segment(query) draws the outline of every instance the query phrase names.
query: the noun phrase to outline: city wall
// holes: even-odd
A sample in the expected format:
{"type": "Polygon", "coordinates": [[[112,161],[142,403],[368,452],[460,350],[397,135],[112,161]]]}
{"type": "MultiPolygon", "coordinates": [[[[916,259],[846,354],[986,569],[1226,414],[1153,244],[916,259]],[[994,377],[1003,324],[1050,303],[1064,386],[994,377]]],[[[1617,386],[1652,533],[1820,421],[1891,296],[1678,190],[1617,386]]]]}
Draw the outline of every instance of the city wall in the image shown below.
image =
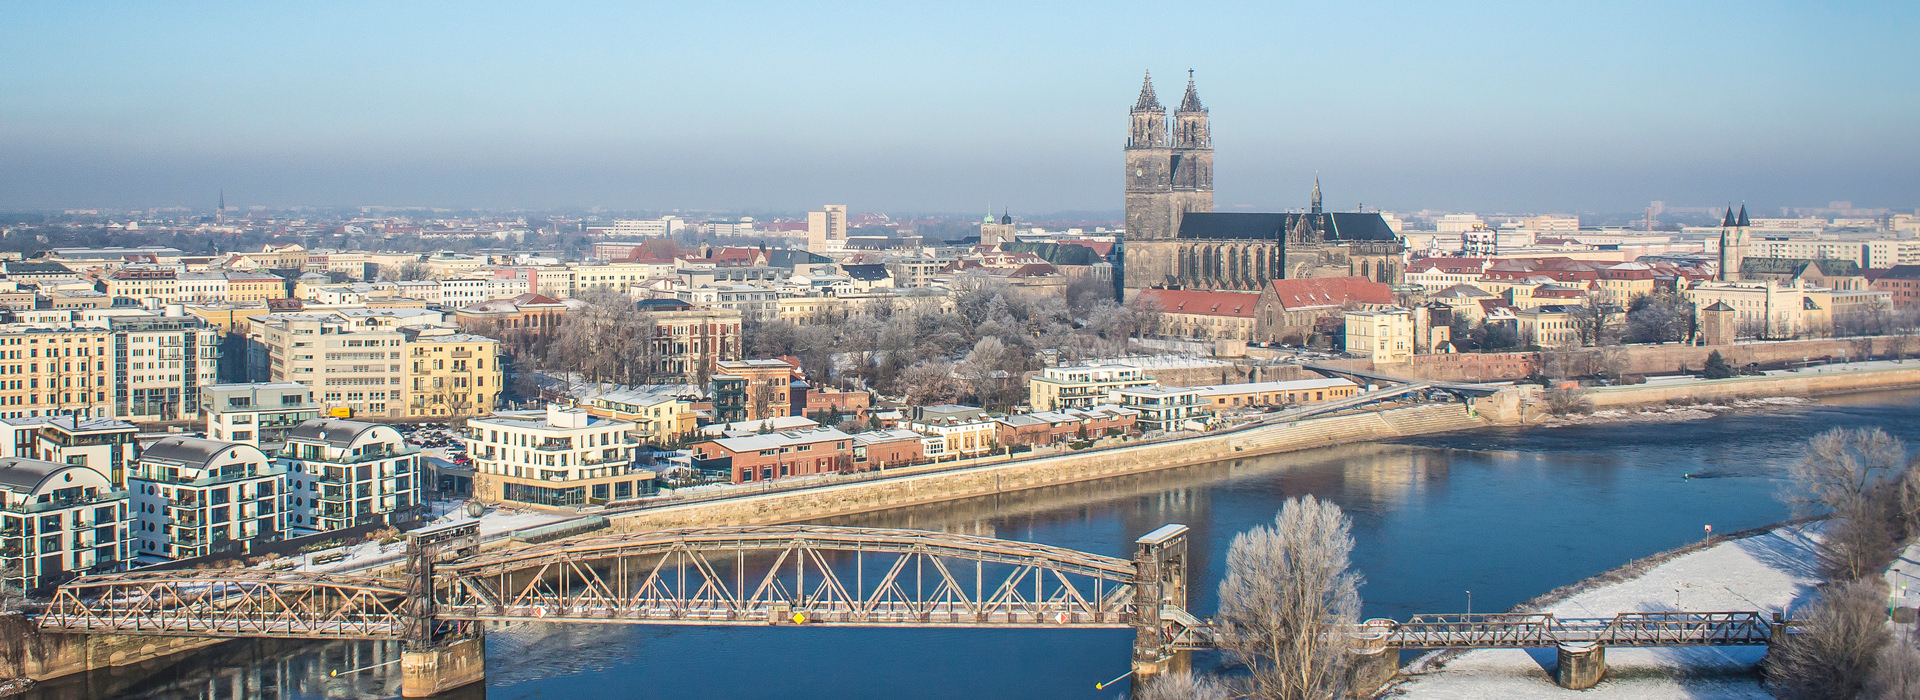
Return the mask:
{"type": "Polygon", "coordinates": [[[1391,439],[1411,435],[1486,427],[1489,423],[1461,404],[1439,404],[1300,421],[1187,439],[1011,461],[968,469],[675,506],[608,515],[614,530],[641,531],[722,523],[741,525],[789,523],[1031,489],[1229,459],[1347,443],[1391,439]]]}
{"type": "Polygon", "coordinates": [[[1780,375],[1741,377],[1718,380],[1591,388],[1582,392],[1596,410],[1654,404],[1697,402],[1720,403],[1742,399],[1787,396],[1803,397],[1920,387],[1920,362],[1913,362],[1910,367],[1853,371],[1816,372],[1809,371],[1780,375]]]}

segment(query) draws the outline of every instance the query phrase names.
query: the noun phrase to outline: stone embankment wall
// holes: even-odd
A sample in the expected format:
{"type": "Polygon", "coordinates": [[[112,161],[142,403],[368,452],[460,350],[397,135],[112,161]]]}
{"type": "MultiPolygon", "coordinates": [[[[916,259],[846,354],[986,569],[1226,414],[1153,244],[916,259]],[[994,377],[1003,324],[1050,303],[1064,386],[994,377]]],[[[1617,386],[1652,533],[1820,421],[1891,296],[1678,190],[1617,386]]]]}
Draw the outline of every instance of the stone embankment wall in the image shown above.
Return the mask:
{"type": "Polygon", "coordinates": [[[743,525],[788,523],[1030,489],[1242,457],[1341,444],[1485,427],[1489,423],[1459,403],[1421,406],[1302,421],[1172,441],[998,463],[975,468],[679,506],[668,506],[608,516],[614,528],[625,532],[716,524],[743,525]]]}
{"type": "Polygon", "coordinates": [[[146,660],[221,643],[228,640],[211,638],[44,633],[22,615],[16,612],[0,615],[0,673],[0,677],[44,680],[97,669],[135,665],[146,660]]]}
{"type": "Polygon", "coordinates": [[[1727,402],[1741,399],[1786,396],[1814,396],[1920,387],[1920,362],[1911,362],[1911,367],[1842,372],[1804,372],[1716,380],[1595,388],[1583,392],[1595,409],[1602,409],[1681,402],[1727,402]]]}
{"type": "MultiPolygon", "coordinates": [[[[1701,370],[1711,352],[1719,351],[1730,364],[1741,366],[1751,363],[1772,366],[1812,358],[1858,358],[1871,346],[1870,355],[1877,357],[1892,357],[1905,341],[1895,335],[1870,338],[1818,339],[1787,341],[1744,342],[1727,345],[1697,346],[1678,344],[1617,346],[1604,349],[1583,349],[1576,352],[1594,355],[1605,352],[1625,352],[1627,356],[1627,373],[1643,375],[1662,375],[1701,370]]],[[[1356,359],[1327,361],[1322,364],[1345,369],[1363,371],[1376,370],[1385,374],[1420,380],[1464,382],[1492,382],[1521,380],[1541,372],[1542,352],[1512,352],[1508,353],[1467,353],[1415,355],[1410,363],[1374,367],[1370,360],[1356,359]]],[[[1920,341],[1914,341],[1904,350],[1908,354],[1920,354],[1920,341]]],[[[1597,360],[1577,364],[1600,366],[1597,360]]]]}

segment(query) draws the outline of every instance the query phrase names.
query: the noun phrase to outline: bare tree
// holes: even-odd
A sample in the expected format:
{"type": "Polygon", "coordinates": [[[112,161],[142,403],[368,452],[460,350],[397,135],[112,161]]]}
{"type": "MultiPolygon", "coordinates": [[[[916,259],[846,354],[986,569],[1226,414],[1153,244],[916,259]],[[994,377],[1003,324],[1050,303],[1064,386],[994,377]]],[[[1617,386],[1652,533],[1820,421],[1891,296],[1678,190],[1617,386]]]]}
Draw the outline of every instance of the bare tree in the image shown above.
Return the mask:
{"type": "Polygon", "coordinates": [[[1768,655],[1767,676],[1774,695],[1787,700],[1845,700],[1858,697],[1881,651],[1892,640],[1886,624],[1884,583],[1877,579],[1865,579],[1830,585],[1823,590],[1820,598],[1799,616],[1799,631],[1788,643],[1776,646],[1768,655]]]}
{"type": "Polygon", "coordinates": [[[1197,676],[1189,672],[1162,674],[1145,683],[1133,696],[1133,700],[1227,700],[1232,697],[1227,688],[1215,679],[1205,676],[1197,676]]]}
{"type": "Polygon", "coordinates": [[[1344,691],[1348,634],[1359,613],[1361,576],[1348,570],[1353,542],[1349,520],[1337,505],[1307,495],[1285,501],[1272,526],[1258,526],[1236,536],[1229,547],[1226,576],[1220,585],[1216,633],[1220,648],[1251,669],[1244,689],[1249,696],[1279,700],[1332,700],[1344,691]]]}
{"type": "Polygon", "coordinates": [[[1920,700],[1920,649],[1916,649],[1911,639],[1888,644],[1882,648],[1874,665],[1873,673],[1865,685],[1861,697],[1873,700],[1920,700]]]}
{"type": "Polygon", "coordinates": [[[431,269],[426,263],[415,260],[393,265],[382,266],[380,270],[380,276],[388,281],[415,281],[428,279],[431,274],[431,269]]]}
{"type": "Polygon", "coordinates": [[[1790,466],[1787,483],[1779,495],[1798,515],[1830,515],[1822,545],[1826,566],[1833,577],[1845,580],[1857,579],[1879,569],[1891,556],[1898,533],[1892,530],[1899,505],[1896,483],[1905,480],[1905,444],[1879,429],[1835,429],[1810,439],[1804,458],[1790,466]]]}

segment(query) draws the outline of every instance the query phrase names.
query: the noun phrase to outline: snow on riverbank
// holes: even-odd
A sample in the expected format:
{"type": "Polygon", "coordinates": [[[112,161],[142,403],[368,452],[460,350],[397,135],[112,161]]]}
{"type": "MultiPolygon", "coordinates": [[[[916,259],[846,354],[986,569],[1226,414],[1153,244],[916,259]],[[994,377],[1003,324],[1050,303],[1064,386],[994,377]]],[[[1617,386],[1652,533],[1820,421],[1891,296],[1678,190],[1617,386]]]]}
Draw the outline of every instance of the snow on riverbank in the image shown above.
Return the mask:
{"type": "MultiPolygon", "coordinates": [[[[1439,668],[1421,670],[1393,690],[1392,696],[1420,700],[1443,700],[1489,698],[1579,698],[1583,700],[1659,698],[1771,698],[1759,685],[1754,668],[1766,652],[1763,647],[1683,647],[1646,649],[1610,648],[1606,650],[1607,675],[1597,687],[1582,692],[1558,688],[1550,676],[1557,659],[1555,649],[1472,651],[1443,662],[1439,668]]],[[[1758,536],[1725,542],[1667,561],[1630,580],[1585,591],[1542,609],[1561,618],[1610,617],[1620,612],[1681,610],[1788,612],[1818,581],[1813,562],[1818,524],[1786,526],[1758,536]]]]}
{"type": "Polygon", "coordinates": [[[1676,422],[1709,418],[1722,413],[1736,410],[1793,407],[1811,404],[1813,400],[1797,397],[1769,397],[1767,398],[1744,399],[1728,404],[1707,403],[1682,406],[1648,407],[1635,410],[1617,409],[1602,410],[1586,415],[1549,416],[1537,424],[1543,427],[1551,427],[1630,422],[1676,422]]]}

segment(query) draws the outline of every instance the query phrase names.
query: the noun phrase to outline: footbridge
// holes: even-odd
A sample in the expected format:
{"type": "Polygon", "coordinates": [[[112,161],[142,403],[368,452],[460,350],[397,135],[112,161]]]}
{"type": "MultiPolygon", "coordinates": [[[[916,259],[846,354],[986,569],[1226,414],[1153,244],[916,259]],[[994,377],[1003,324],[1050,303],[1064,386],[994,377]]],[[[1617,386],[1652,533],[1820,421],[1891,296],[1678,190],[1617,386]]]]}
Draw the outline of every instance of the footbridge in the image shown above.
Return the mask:
{"type": "Polygon", "coordinates": [[[1506,387],[1499,384],[1465,383],[1425,380],[1417,380],[1365,370],[1358,370],[1336,367],[1320,363],[1305,363],[1302,367],[1324,375],[1343,377],[1370,382],[1415,386],[1443,391],[1465,399],[1491,395],[1506,387]]]}
{"type": "MultiPolygon", "coordinates": [[[[893,529],[819,526],[710,527],[599,535],[481,554],[475,524],[424,529],[410,534],[404,578],[385,578],[245,569],[133,572],[80,578],[61,587],[37,613],[37,625],[52,632],[213,637],[274,637],[402,640],[403,695],[428,696],[484,678],[484,623],[522,621],[603,624],[1090,628],[1133,629],[1133,669],[1141,675],[1161,672],[1179,651],[1212,648],[1227,628],[1188,612],[1187,527],[1169,524],[1136,540],[1131,560],[1058,547],[962,534],[893,529]]],[[[1358,667],[1391,675],[1401,649],[1559,647],[1566,668],[1603,673],[1605,646],[1766,645],[1785,633],[1787,622],[1746,611],[1629,613],[1606,619],[1559,619],[1547,614],[1417,615],[1404,622],[1372,619],[1347,631],[1358,667]]]]}

